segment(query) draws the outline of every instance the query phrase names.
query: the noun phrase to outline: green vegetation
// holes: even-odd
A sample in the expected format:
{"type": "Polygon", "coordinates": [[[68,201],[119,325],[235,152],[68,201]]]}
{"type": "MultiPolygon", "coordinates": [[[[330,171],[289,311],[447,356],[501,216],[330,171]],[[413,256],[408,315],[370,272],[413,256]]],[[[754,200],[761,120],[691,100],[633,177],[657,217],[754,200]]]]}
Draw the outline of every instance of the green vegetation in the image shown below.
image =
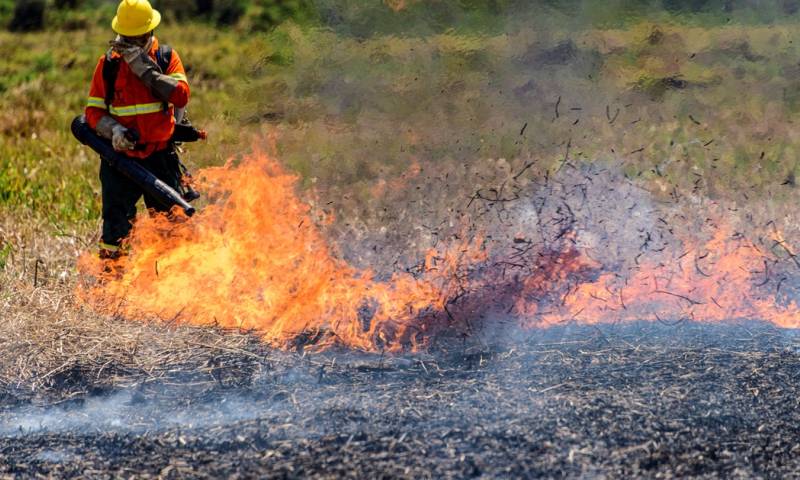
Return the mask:
{"type": "MultiPolygon", "coordinates": [[[[73,140],[69,128],[69,121],[83,110],[90,80],[97,60],[103,52],[109,35],[105,29],[93,28],[84,31],[68,32],[59,31],[18,35],[0,32],[0,46],[9,54],[0,67],[0,203],[4,210],[22,211],[47,218],[59,225],[95,220],[99,215],[99,185],[97,179],[97,157],[73,140]]],[[[198,162],[205,164],[223,161],[225,142],[235,141],[238,124],[225,113],[229,105],[235,104],[235,85],[242,82],[238,72],[244,51],[257,49],[249,45],[259,43],[257,39],[241,39],[231,33],[217,33],[210,27],[198,26],[184,29],[167,27],[160,33],[163,40],[172,44],[186,57],[195,97],[191,113],[211,128],[215,140],[213,148],[197,148],[198,162]]]]}
{"type": "MultiPolygon", "coordinates": [[[[797,172],[798,137],[792,126],[800,105],[796,9],[791,1],[759,9],[747,2],[610,2],[601,13],[598,2],[543,2],[540,6],[547,15],[534,16],[514,0],[446,2],[405,1],[367,2],[327,0],[314,3],[269,1],[204,3],[163,0],[166,22],[157,35],[180,51],[188,70],[193,92],[191,119],[211,132],[209,143],[190,146],[185,158],[194,167],[216,164],[247,149],[255,136],[274,133],[281,160],[324,194],[358,200],[374,199],[376,185],[407,173],[413,164],[436,172],[491,168],[486,159],[504,158],[516,169],[534,159],[531,176],[581,160],[614,162],[659,195],[702,190],[713,196],[762,195],[790,199],[797,172]],[[229,23],[220,17],[228,7],[241,10],[229,23]],[[626,12],[611,22],[608,12],[626,12]]],[[[0,209],[10,219],[34,217],[61,229],[92,232],[100,215],[96,157],[70,137],[68,121],[82,110],[91,73],[112,34],[107,26],[114,5],[94,4],[86,0],[47,9],[48,31],[21,34],[0,32],[0,45],[5,53],[0,72],[0,209]]],[[[9,4],[0,2],[0,15],[11,15],[9,4]]]]}
{"type": "Polygon", "coordinates": [[[539,171],[556,168],[566,159],[605,160],[621,164],[630,175],[640,177],[657,193],[669,194],[675,186],[686,191],[705,189],[713,196],[768,193],[777,196],[791,193],[790,185],[781,185],[797,171],[797,140],[790,126],[797,109],[796,59],[800,53],[795,43],[797,25],[705,28],[681,25],[643,23],[620,29],[587,29],[575,32],[556,28],[538,30],[522,29],[495,35],[448,33],[423,37],[378,36],[365,41],[324,30],[282,27],[267,37],[267,62],[243,89],[240,118],[255,122],[268,121],[278,133],[282,159],[297,171],[320,180],[321,185],[345,185],[350,193],[367,195],[378,178],[400,174],[415,162],[444,171],[457,171],[461,165],[479,165],[487,158],[506,158],[516,165],[534,158],[539,171]]]}

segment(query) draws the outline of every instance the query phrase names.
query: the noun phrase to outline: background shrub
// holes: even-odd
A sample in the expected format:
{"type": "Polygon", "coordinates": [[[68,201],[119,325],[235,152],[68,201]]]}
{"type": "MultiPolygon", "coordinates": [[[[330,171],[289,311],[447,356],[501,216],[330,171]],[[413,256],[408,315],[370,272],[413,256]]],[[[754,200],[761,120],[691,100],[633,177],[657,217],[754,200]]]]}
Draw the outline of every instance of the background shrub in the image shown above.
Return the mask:
{"type": "Polygon", "coordinates": [[[10,31],[18,32],[22,32],[42,30],[44,27],[45,0],[17,0],[11,21],[8,26],[10,31]]]}

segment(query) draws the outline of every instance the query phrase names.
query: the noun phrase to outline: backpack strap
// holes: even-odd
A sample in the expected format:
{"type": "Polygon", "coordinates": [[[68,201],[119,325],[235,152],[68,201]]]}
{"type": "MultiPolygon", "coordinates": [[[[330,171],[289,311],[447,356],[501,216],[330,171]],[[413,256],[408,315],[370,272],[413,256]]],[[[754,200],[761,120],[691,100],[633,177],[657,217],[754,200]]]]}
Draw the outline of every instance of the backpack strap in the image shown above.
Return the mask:
{"type": "Polygon", "coordinates": [[[105,90],[105,96],[104,100],[107,110],[109,111],[114,98],[116,79],[119,71],[120,63],[120,57],[113,58],[109,51],[103,63],[102,72],[105,90]]]}
{"type": "MultiPolygon", "coordinates": [[[[162,74],[166,74],[170,65],[172,57],[172,47],[166,44],[161,44],[156,51],[156,61],[160,69],[162,74]]],[[[169,105],[168,102],[163,102],[163,107],[164,113],[168,113],[169,109],[169,105]]]]}
{"type": "Polygon", "coordinates": [[[158,65],[161,70],[161,73],[166,74],[170,65],[172,56],[172,47],[166,44],[162,44],[164,45],[160,45],[156,52],[156,60],[158,65]]]}

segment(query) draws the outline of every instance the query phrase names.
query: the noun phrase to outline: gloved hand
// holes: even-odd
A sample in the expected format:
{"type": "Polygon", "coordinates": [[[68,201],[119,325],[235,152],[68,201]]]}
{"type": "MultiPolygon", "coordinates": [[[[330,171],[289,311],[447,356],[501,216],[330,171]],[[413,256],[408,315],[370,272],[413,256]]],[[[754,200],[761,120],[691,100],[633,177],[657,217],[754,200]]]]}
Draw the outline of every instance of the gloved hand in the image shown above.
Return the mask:
{"type": "Polygon", "coordinates": [[[122,56],[126,63],[129,63],[144,51],[143,47],[128,42],[119,36],[114,40],[109,43],[112,49],[122,56]]]}
{"type": "Polygon", "coordinates": [[[112,129],[112,147],[117,151],[132,150],[136,144],[124,136],[128,129],[120,124],[116,124],[112,129]]]}
{"type": "Polygon", "coordinates": [[[109,42],[109,43],[114,50],[122,56],[125,62],[129,64],[144,53],[149,52],[152,47],[154,39],[152,35],[148,38],[147,42],[143,44],[132,43],[126,39],[118,35],[114,40],[109,42]]]}
{"type": "Polygon", "coordinates": [[[132,72],[138,77],[147,83],[146,79],[148,79],[153,76],[162,74],[156,62],[148,55],[141,50],[136,56],[126,61],[132,72]]]}
{"type": "Polygon", "coordinates": [[[123,48],[116,48],[116,50],[122,57],[125,62],[129,64],[134,61],[144,53],[144,49],[138,46],[126,44],[123,48]]]}

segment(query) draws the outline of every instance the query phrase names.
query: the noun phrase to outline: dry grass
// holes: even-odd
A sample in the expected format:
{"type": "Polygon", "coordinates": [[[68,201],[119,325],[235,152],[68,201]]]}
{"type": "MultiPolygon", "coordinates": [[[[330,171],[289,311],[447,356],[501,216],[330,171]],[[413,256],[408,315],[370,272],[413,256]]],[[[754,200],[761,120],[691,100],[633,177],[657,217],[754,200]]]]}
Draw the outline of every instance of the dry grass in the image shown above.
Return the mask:
{"type": "Polygon", "coordinates": [[[65,234],[59,237],[43,234],[46,224],[22,225],[0,221],[0,240],[16,247],[5,259],[5,268],[0,271],[0,308],[3,314],[0,327],[0,380],[0,404],[11,404],[26,400],[41,402],[57,401],[139,383],[191,375],[204,377],[205,381],[220,381],[214,372],[234,362],[263,359],[267,349],[251,333],[156,323],[145,323],[98,315],[80,305],[74,293],[78,277],[74,266],[76,258],[84,248],[83,235],[65,234]]]}

